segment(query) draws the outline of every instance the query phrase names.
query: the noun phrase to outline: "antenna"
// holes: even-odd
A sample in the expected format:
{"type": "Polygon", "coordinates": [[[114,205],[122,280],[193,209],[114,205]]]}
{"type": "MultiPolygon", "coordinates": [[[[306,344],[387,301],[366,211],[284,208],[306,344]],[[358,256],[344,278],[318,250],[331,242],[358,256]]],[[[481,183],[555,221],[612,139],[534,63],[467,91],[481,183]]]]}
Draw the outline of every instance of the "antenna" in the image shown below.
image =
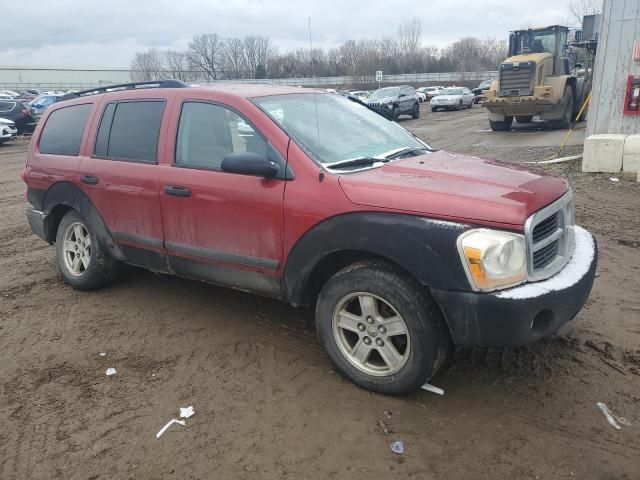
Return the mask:
{"type": "Polygon", "coordinates": [[[311,19],[312,18],[308,17],[308,21],[309,39],[310,50],[311,68],[311,72],[312,78],[315,77],[314,73],[314,69],[313,48],[312,40],[311,27],[311,19]]]}

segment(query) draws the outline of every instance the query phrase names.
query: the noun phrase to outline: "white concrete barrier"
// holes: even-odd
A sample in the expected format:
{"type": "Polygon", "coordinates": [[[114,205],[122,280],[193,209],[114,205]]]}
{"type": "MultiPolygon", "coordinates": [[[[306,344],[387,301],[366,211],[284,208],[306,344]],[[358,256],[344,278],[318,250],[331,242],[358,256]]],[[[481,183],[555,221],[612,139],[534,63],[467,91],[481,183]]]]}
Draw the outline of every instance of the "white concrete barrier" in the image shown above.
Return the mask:
{"type": "Polygon", "coordinates": [[[622,170],[624,148],[626,136],[622,134],[600,134],[590,136],[585,139],[583,156],[582,169],[585,172],[604,172],[617,173],[622,170]]]}
{"type": "Polygon", "coordinates": [[[640,173],[640,134],[634,134],[626,137],[623,156],[623,165],[622,170],[625,172],[640,173]]]}

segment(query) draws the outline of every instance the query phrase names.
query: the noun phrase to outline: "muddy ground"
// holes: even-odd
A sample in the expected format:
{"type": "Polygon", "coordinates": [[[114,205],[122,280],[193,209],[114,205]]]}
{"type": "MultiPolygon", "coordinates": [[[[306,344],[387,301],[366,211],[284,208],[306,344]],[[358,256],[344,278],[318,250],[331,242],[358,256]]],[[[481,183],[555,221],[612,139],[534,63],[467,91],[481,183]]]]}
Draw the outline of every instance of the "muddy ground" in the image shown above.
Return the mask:
{"type": "MultiPolygon", "coordinates": [[[[294,309],[274,301],[129,267],[116,285],[94,293],[78,293],[57,278],[53,249],[31,234],[24,215],[24,187],[19,178],[26,143],[0,146],[0,479],[246,479],[375,479],[382,478],[637,479],[640,472],[640,184],[626,179],[613,183],[607,175],[582,175],[578,162],[547,167],[549,171],[569,178],[575,190],[578,222],[596,234],[601,259],[592,296],[579,316],[551,338],[526,349],[458,350],[450,369],[432,381],[445,390],[444,398],[423,391],[407,398],[392,398],[359,390],[335,372],[316,339],[310,311],[294,309]],[[197,414],[156,440],[155,433],[185,405],[193,405],[197,414]],[[632,424],[615,431],[596,408],[596,402],[605,402],[614,413],[632,424]],[[389,450],[389,443],[402,439],[406,452],[398,457],[389,450]],[[105,376],[107,367],[117,368],[115,376],[105,376]]],[[[471,111],[431,114],[402,123],[438,147],[502,159],[541,159],[553,152],[563,134],[527,130],[496,135],[486,131],[486,118],[479,108],[471,111]]]]}

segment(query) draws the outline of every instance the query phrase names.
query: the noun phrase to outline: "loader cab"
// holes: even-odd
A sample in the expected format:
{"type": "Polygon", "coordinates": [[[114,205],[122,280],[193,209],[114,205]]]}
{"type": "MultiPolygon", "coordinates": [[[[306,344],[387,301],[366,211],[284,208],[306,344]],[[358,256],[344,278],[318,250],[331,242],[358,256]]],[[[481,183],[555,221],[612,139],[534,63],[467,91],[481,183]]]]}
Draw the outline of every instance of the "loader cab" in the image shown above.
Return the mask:
{"type": "Polygon", "coordinates": [[[550,27],[512,31],[509,38],[509,51],[510,57],[525,56],[547,57],[551,60],[551,75],[569,75],[569,65],[566,56],[567,37],[569,31],[568,27],[555,25],[550,27]]]}

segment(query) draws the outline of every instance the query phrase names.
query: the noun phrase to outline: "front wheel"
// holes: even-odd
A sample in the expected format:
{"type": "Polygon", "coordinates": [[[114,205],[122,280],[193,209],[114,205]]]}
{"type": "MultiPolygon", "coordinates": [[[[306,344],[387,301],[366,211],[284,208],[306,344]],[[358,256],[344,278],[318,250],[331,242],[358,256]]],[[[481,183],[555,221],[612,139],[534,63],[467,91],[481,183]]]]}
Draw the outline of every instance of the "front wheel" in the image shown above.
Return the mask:
{"type": "Polygon", "coordinates": [[[493,131],[509,131],[513,122],[513,116],[505,116],[504,120],[502,121],[495,121],[489,120],[490,126],[493,131]]]}
{"type": "Polygon", "coordinates": [[[398,107],[393,107],[391,114],[391,117],[393,121],[397,122],[398,119],[400,114],[400,111],[398,107]]]}
{"type": "Polygon", "coordinates": [[[319,337],[338,370],[360,387],[384,394],[410,394],[431,378],[443,364],[451,347],[451,341],[439,309],[426,290],[405,274],[383,262],[361,262],[345,268],[332,277],[324,286],[319,296],[316,308],[316,325],[319,337]]]}
{"type": "Polygon", "coordinates": [[[419,105],[417,102],[414,106],[412,113],[412,118],[414,119],[418,119],[420,116],[420,110],[419,105]]]}
{"type": "Polygon", "coordinates": [[[563,97],[563,116],[561,119],[552,121],[550,123],[553,128],[560,129],[568,129],[571,125],[572,120],[573,116],[574,106],[574,96],[572,87],[569,85],[567,85],[564,90],[563,97]]]}
{"type": "Polygon", "coordinates": [[[64,281],[79,290],[93,290],[104,286],[114,281],[118,272],[118,262],[109,256],[86,221],[76,211],[69,211],[62,219],[57,230],[56,241],[56,254],[58,267],[64,281]]]}
{"type": "Polygon", "coordinates": [[[455,109],[458,111],[461,111],[462,110],[463,104],[462,100],[461,99],[455,109]]]}
{"type": "Polygon", "coordinates": [[[438,108],[436,107],[431,107],[431,111],[433,112],[437,112],[438,110],[438,108]]]}

